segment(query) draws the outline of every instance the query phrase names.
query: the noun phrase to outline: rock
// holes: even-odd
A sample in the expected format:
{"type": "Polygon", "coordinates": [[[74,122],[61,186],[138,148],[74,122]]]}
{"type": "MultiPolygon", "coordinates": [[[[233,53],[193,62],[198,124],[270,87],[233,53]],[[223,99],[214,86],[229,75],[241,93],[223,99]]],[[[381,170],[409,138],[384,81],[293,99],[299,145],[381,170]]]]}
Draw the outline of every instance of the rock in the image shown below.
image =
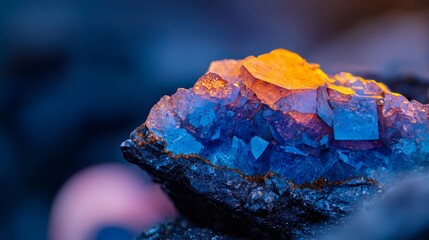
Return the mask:
{"type": "Polygon", "coordinates": [[[340,229],[331,232],[321,239],[332,240],[344,240],[342,239],[353,240],[364,239],[369,240],[390,239],[394,240],[407,239],[412,240],[429,239],[429,208],[428,204],[429,198],[429,176],[427,172],[412,174],[389,190],[378,203],[373,205],[372,210],[354,217],[350,223],[340,229]]]}
{"type": "Polygon", "coordinates": [[[235,238],[230,237],[226,236],[216,233],[209,229],[205,228],[201,228],[194,225],[182,218],[178,218],[176,219],[171,219],[163,222],[154,227],[138,236],[135,240],[158,240],[162,239],[177,240],[234,240],[235,238]]]}
{"type": "Polygon", "coordinates": [[[346,220],[348,215],[355,212],[383,191],[380,185],[371,180],[362,178],[341,182],[328,182],[320,180],[310,184],[297,185],[275,174],[268,174],[264,176],[247,176],[234,169],[216,166],[196,155],[190,156],[171,156],[164,151],[165,144],[157,140],[150,135],[148,129],[143,126],[132,133],[131,139],[124,142],[121,147],[126,159],[138,165],[151,174],[156,182],[160,182],[181,213],[193,221],[210,228],[234,236],[247,237],[253,239],[286,239],[313,236],[330,225],[340,223],[346,220]]]}
{"type": "Polygon", "coordinates": [[[249,57],[243,60],[229,60],[213,62],[208,73],[201,77],[192,89],[179,89],[172,97],[164,96],[152,109],[145,123],[134,131],[121,147],[126,159],[138,165],[151,174],[156,182],[160,182],[182,213],[191,220],[215,230],[237,236],[261,239],[282,239],[314,237],[346,221],[351,214],[366,208],[392,184],[399,174],[426,165],[426,159],[429,155],[429,107],[392,92],[383,84],[344,73],[330,77],[315,64],[309,64],[297,54],[281,49],[256,57],[249,57]]]}

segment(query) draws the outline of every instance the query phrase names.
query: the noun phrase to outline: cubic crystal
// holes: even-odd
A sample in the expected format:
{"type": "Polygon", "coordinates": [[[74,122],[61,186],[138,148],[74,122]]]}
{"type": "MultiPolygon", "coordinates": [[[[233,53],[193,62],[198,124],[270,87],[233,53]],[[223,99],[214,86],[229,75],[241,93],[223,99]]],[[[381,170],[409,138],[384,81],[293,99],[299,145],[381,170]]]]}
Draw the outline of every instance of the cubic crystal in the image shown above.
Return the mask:
{"type": "Polygon", "coordinates": [[[256,57],[251,56],[243,60],[232,60],[216,61],[211,64],[208,72],[198,80],[194,87],[188,90],[180,89],[170,97],[164,97],[153,107],[145,124],[148,129],[157,139],[165,142],[167,151],[173,156],[180,154],[195,154],[216,165],[235,169],[246,175],[263,175],[270,171],[297,183],[311,182],[321,178],[331,181],[339,181],[356,177],[375,178],[394,171],[400,171],[424,163],[429,155],[429,106],[408,100],[399,94],[393,93],[383,84],[344,73],[330,76],[323,72],[318,65],[308,63],[298,55],[283,49],[279,49],[256,57]]]}
{"type": "Polygon", "coordinates": [[[378,120],[376,99],[372,98],[353,96],[348,102],[336,102],[333,108],[333,120],[334,138],[337,140],[379,140],[378,120]]]}

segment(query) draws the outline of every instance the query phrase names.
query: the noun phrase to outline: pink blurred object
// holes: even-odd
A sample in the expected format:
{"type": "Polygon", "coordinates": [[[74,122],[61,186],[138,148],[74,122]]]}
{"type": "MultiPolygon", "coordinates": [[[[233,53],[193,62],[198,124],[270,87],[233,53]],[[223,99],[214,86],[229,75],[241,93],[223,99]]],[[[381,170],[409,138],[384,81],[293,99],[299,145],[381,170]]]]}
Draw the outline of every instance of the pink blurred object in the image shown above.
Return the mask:
{"type": "Polygon", "coordinates": [[[157,222],[167,217],[175,215],[175,210],[172,204],[167,197],[161,190],[159,185],[151,184],[146,182],[132,170],[120,164],[103,164],[88,168],[76,174],[64,185],[55,198],[51,212],[49,227],[49,239],[54,240],[87,240],[94,239],[100,229],[106,226],[114,226],[123,228],[136,234],[153,225],[157,222]]]}

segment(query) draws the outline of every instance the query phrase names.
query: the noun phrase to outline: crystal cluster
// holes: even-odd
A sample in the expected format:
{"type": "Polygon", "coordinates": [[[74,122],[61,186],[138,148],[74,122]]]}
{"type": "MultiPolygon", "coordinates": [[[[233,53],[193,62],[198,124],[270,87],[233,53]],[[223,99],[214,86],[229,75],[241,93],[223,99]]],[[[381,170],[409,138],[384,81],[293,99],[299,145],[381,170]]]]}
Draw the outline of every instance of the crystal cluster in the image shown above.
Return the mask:
{"type": "Polygon", "coordinates": [[[191,89],[179,89],[172,97],[164,96],[152,109],[145,125],[155,138],[165,142],[165,150],[172,156],[198,156],[215,165],[238,170],[241,174],[249,176],[262,175],[271,172],[298,184],[310,183],[322,178],[332,182],[362,177],[383,182],[385,173],[398,172],[424,163],[429,155],[429,106],[415,101],[409,101],[399,94],[391,92],[384,84],[354,76],[348,73],[340,73],[334,76],[329,76],[320,69],[318,65],[309,63],[295,53],[282,49],[278,49],[256,57],[251,56],[241,60],[226,60],[212,62],[206,74],[199,79],[191,89]]]}
{"type": "Polygon", "coordinates": [[[345,73],[330,76],[326,74],[315,64],[308,63],[298,55],[287,50],[279,49],[257,57],[252,56],[242,60],[226,60],[212,62],[208,71],[191,89],[179,89],[172,97],[164,96],[152,109],[146,122],[135,130],[121,146],[125,158],[145,170],[159,183],[174,202],[181,215],[190,223],[200,227],[182,227],[179,222],[162,224],[142,236],[141,239],[156,239],[160,236],[173,239],[192,238],[221,238],[225,236],[241,239],[316,239],[326,235],[330,240],[335,229],[343,229],[354,215],[362,211],[372,211],[372,206],[395,187],[403,173],[424,171],[429,155],[429,131],[428,116],[429,106],[408,100],[399,94],[391,92],[385,85],[345,73]]]}

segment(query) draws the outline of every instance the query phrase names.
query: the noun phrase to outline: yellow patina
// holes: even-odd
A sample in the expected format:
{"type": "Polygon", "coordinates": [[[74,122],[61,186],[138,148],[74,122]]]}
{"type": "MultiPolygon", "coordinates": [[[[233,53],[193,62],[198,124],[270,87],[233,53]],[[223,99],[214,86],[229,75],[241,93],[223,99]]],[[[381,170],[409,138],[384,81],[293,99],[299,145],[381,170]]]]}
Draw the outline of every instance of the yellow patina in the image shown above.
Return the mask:
{"type": "MultiPolygon", "coordinates": [[[[272,106],[280,99],[296,91],[315,91],[322,86],[341,94],[349,96],[354,95],[364,95],[371,98],[378,98],[387,93],[391,93],[387,86],[373,80],[367,80],[345,72],[330,76],[321,70],[318,64],[309,63],[296,53],[283,49],[276,49],[268,53],[260,55],[256,57],[250,56],[242,60],[229,60],[213,61],[209,68],[208,72],[216,73],[224,79],[234,84],[238,82],[242,82],[249,88],[265,103],[272,106]]],[[[203,85],[208,84],[212,87],[217,83],[204,83],[203,85]]],[[[220,87],[226,82],[220,81],[220,87]]],[[[210,79],[216,81],[219,79],[210,79]]]]}
{"type": "Polygon", "coordinates": [[[256,79],[261,80],[286,89],[291,90],[317,89],[319,87],[325,85],[325,83],[330,83],[334,81],[329,78],[327,74],[323,72],[317,64],[310,64],[297,54],[284,49],[276,49],[267,54],[263,54],[257,57],[249,58],[243,62],[244,68],[256,79]]]}

